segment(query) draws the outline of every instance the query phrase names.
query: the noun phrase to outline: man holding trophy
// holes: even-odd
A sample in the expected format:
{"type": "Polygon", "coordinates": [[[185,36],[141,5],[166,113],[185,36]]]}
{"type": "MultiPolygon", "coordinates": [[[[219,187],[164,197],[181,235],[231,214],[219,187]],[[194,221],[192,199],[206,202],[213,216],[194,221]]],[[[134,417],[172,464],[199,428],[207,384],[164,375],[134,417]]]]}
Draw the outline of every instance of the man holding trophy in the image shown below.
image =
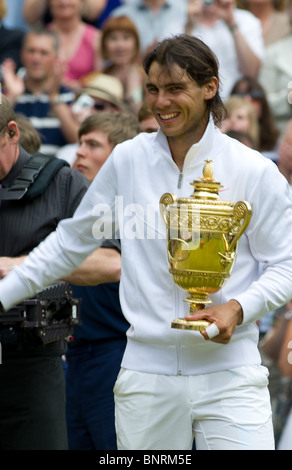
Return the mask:
{"type": "Polygon", "coordinates": [[[211,50],[199,39],[183,35],[162,41],[145,59],[148,103],[161,127],[157,133],[139,135],[133,139],[117,146],[91,185],[72,218],[62,222],[54,233],[30,254],[22,266],[18,267],[0,282],[0,298],[4,310],[48,284],[72,272],[103,240],[118,231],[122,247],[122,271],[120,294],[122,310],[130,325],[126,349],[115,388],[116,422],[119,449],[162,449],[189,450],[195,436],[197,449],[273,449],[274,445],[267,373],[260,360],[256,320],[287,302],[292,296],[291,280],[292,276],[292,211],[287,184],[275,165],[255,151],[221,133],[219,129],[224,109],[219,93],[218,63],[211,50]]]}

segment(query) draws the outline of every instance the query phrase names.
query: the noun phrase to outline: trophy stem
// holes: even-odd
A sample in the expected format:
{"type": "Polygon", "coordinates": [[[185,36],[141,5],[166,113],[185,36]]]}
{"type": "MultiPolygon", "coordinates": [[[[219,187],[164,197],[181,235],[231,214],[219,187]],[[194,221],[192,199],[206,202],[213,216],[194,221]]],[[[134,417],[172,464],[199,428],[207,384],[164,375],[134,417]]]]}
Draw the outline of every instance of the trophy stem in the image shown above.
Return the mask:
{"type": "MultiPolygon", "coordinates": [[[[172,321],[171,326],[172,328],[177,329],[189,330],[198,331],[202,331],[206,329],[211,323],[205,320],[187,320],[184,318],[177,318],[172,321]]],[[[194,312],[199,310],[203,310],[207,304],[213,303],[207,298],[195,299],[191,297],[183,300],[190,304],[190,315],[194,312]]]]}

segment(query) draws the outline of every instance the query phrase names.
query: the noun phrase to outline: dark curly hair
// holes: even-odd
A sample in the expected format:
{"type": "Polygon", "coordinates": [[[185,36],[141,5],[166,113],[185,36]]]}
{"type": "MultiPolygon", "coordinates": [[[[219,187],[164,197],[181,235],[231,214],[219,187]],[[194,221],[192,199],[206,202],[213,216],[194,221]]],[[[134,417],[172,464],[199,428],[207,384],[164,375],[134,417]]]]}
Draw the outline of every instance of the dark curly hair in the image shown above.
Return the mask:
{"type": "MultiPolygon", "coordinates": [[[[207,83],[215,76],[218,80],[219,84],[218,62],[216,57],[209,47],[202,41],[195,37],[183,34],[162,41],[149,53],[144,57],[143,66],[146,73],[148,75],[151,64],[155,62],[170,71],[173,65],[177,65],[186,72],[190,79],[196,82],[200,87],[207,83]]],[[[215,124],[219,127],[222,120],[225,116],[225,110],[224,105],[219,93],[219,87],[216,94],[211,100],[206,102],[215,124]]]]}

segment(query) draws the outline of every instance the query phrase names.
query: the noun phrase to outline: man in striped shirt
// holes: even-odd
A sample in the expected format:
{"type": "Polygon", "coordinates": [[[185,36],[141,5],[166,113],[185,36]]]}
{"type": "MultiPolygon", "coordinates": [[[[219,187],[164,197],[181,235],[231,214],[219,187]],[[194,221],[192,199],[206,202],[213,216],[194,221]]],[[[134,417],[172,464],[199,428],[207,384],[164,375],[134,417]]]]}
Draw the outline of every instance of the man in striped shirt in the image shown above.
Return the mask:
{"type": "Polygon", "coordinates": [[[75,96],[74,92],[62,86],[62,76],[63,72],[62,65],[58,57],[58,39],[51,30],[35,28],[26,34],[21,53],[24,75],[16,74],[14,64],[11,59],[6,60],[3,66],[4,91],[10,102],[14,107],[14,111],[29,118],[36,130],[40,133],[42,142],[40,152],[50,155],[55,155],[58,149],[63,146],[77,141],[78,123],[74,117],[70,105],[74,102],[75,96]]]}

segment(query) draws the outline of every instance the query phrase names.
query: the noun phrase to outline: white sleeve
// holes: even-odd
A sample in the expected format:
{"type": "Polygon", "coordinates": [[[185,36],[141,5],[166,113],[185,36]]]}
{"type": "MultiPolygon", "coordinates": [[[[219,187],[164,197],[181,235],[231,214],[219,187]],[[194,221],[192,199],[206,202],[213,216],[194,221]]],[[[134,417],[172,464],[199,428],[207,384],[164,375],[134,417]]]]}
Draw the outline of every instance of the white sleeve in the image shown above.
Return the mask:
{"type": "Polygon", "coordinates": [[[263,266],[263,272],[258,279],[251,283],[247,289],[233,297],[242,305],[245,323],[256,321],[264,315],[278,308],[292,298],[292,207],[288,184],[276,168],[271,171],[271,166],[263,172],[253,195],[254,209],[250,225],[247,231],[251,253],[263,266]]]}
{"type": "Polygon", "coordinates": [[[115,199],[114,170],[113,159],[109,158],[91,184],[72,218],[61,221],[55,231],[51,234],[32,251],[23,264],[14,268],[10,274],[0,281],[0,300],[6,311],[24,299],[30,298],[38,291],[69,274],[76,268],[96,249],[103,243],[103,233],[109,237],[115,230],[115,224],[114,203],[115,199]]]}

